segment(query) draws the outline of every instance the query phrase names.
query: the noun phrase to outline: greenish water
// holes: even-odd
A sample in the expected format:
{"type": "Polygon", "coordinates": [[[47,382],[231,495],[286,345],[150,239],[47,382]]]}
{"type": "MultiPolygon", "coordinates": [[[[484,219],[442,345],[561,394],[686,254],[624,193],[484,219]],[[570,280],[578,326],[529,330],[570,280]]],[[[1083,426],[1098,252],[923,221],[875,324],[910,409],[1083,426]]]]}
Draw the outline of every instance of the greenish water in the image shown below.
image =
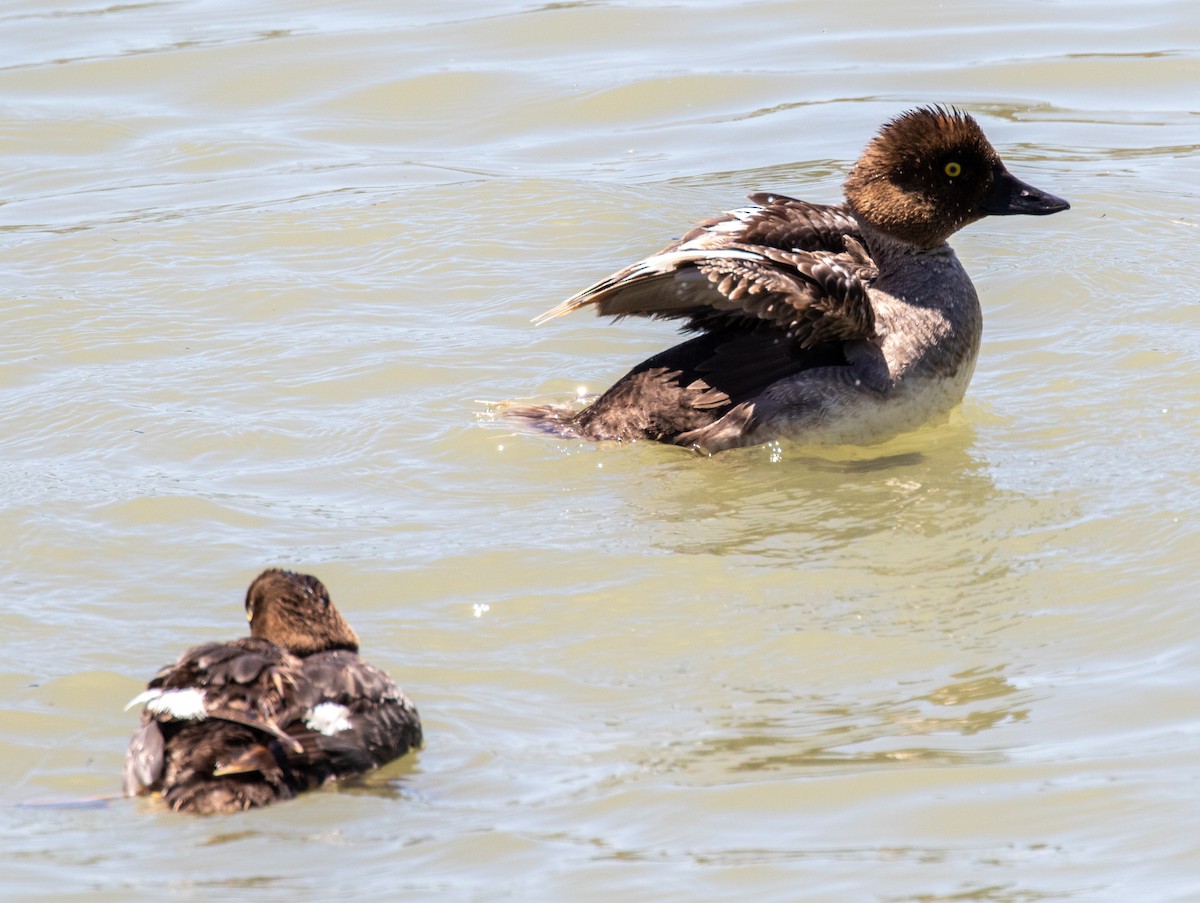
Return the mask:
{"type": "Polygon", "coordinates": [[[1200,672],[1197,555],[1200,550],[1200,267],[1198,263],[1200,22],[1191,3],[1046,2],[925,4],[463,2],[398,11],[389,3],[13,3],[0,10],[0,521],[5,600],[0,609],[0,895],[7,899],[256,899],[639,900],[1188,900],[1200,897],[1200,672]],[[671,448],[576,446],[488,419],[484,402],[597,391],[675,337],[669,325],[574,316],[533,328],[531,317],[760,188],[832,202],[847,168],[879,123],[911,105],[955,103],[973,112],[1016,174],[1073,202],[1066,215],[982,221],[954,239],[986,308],[983,352],[965,404],[947,422],[872,449],[753,448],[706,459],[671,448]],[[395,675],[422,709],[428,747],[361,782],[246,816],[190,820],[113,796],[135,715],[121,709],[158,667],[191,643],[238,634],[245,585],[269,563],[319,574],[363,639],[365,655],[395,675]]]}

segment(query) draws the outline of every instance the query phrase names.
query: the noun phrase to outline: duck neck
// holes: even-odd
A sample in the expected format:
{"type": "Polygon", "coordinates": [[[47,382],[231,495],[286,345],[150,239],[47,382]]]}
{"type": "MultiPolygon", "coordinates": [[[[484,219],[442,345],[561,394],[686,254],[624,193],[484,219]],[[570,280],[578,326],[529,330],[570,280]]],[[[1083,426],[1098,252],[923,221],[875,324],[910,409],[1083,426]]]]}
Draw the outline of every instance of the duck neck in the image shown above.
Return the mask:
{"type": "Polygon", "coordinates": [[[973,286],[952,248],[945,242],[932,248],[921,248],[886,234],[859,219],[859,226],[867,249],[878,270],[878,275],[873,282],[873,287],[917,306],[945,309],[964,305],[977,307],[978,301],[973,286]]]}

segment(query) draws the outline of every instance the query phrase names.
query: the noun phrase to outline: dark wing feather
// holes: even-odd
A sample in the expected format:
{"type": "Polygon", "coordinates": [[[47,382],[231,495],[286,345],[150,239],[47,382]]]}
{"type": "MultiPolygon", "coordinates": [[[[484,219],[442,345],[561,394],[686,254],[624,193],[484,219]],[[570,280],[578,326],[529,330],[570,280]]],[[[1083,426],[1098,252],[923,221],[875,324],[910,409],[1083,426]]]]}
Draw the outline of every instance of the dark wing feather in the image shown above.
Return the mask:
{"type": "Polygon", "coordinates": [[[877,271],[859,238],[853,219],[844,211],[771,195],[755,195],[754,199],[766,202],[704,223],[662,252],[630,266],[584,290],[538,318],[538,323],[590,304],[601,314],[616,317],[635,315],[686,320],[690,328],[707,331],[732,326],[775,329],[806,350],[824,342],[874,338],[874,318],[867,290],[877,271]]]}
{"type": "Polygon", "coordinates": [[[707,240],[718,243],[723,235],[732,236],[738,243],[788,250],[826,251],[836,253],[842,251],[844,237],[848,235],[861,241],[857,223],[844,207],[815,204],[773,193],[754,193],[748,198],[754,206],[729,212],[702,222],[666,250],[673,250],[681,245],[707,240]]]}
{"type": "MultiPolygon", "coordinates": [[[[701,380],[691,380],[679,370],[660,367],[639,367],[612,387],[587,408],[565,421],[557,431],[562,435],[576,435],[591,439],[633,440],[644,438],[666,441],[678,433],[699,428],[712,422],[728,404],[727,396],[714,390],[701,380]]],[[[529,407],[526,419],[550,429],[545,409],[529,407]]]]}
{"type": "Polygon", "coordinates": [[[288,736],[281,726],[296,716],[295,685],[302,679],[301,660],[268,641],[256,638],[242,638],[225,643],[210,643],[188,650],[175,665],[164,670],[150,685],[164,690],[192,688],[204,691],[206,716],[211,719],[223,719],[262,731],[287,744],[288,736]]]}
{"type": "MultiPolygon", "coordinates": [[[[753,256],[711,256],[695,262],[694,269],[681,269],[674,274],[676,282],[695,280],[698,273],[708,281],[708,305],[658,312],[657,316],[686,316],[692,329],[710,330],[720,325],[736,325],[754,321],[777,328],[804,350],[825,342],[872,338],[874,334],[874,316],[867,292],[868,279],[874,275],[851,251],[838,254],[758,248],[752,251],[753,256]]],[[[698,300],[698,287],[689,292],[690,300],[698,300]]]]}
{"type": "Polygon", "coordinates": [[[839,346],[823,346],[806,351],[782,339],[753,332],[706,332],[658,354],[638,365],[585,409],[573,415],[551,408],[527,406],[516,415],[559,435],[584,437],[595,440],[630,440],[648,438],[672,442],[676,436],[707,427],[744,402],[752,400],[768,386],[811,367],[840,365],[846,363],[839,346]]]}
{"type": "Polygon", "coordinates": [[[282,744],[260,732],[232,722],[220,719],[177,723],[177,730],[167,741],[167,765],[159,788],[166,803],[174,810],[201,814],[238,811],[292,798],[299,792],[311,786],[304,775],[296,775],[285,767],[282,744]],[[233,763],[243,763],[250,758],[257,759],[254,771],[229,766],[233,763]]]}
{"type": "Polygon", "coordinates": [[[421,745],[423,738],[419,716],[415,707],[386,672],[370,664],[353,652],[338,650],[308,656],[303,662],[306,690],[305,701],[309,708],[324,703],[332,703],[347,708],[349,727],[328,736],[308,729],[301,723],[288,726],[289,733],[304,745],[306,756],[323,756],[333,777],[341,777],[369,770],[400,756],[421,745]]]}
{"type": "MultiPolygon", "coordinates": [[[[141,722],[128,747],[124,772],[125,793],[135,795],[161,790],[173,807],[215,812],[216,799],[246,798],[243,786],[212,781],[214,769],[240,756],[252,745],[269,743],[283,752],[300,748],[281,727],[296,717],[294,690],[302,676],[300,660],[265,640],[245,638],[225,643],[209,643],[188,650],[175,663],[162,668],[148,686],[149,691],[196,690],[204,694],[204,719],[189,719],[144,709],[141,722]]],[[[275,775],[274,786],[259,790],[275,798],[291,793],[283,776],[275,775]]]]}
{"type": "Polygon", "coordinates": [[[278,705],[281,698],[280,686],[293,684],[299,673],[300,660],[271,642],[257,638],[248,637],[226,642],[207,643],[188,650],[174,664],[164,667],[149,684],[150,688],[172,689],[195,688],[204,690],[209,705],[236,706],[278,705]]]}

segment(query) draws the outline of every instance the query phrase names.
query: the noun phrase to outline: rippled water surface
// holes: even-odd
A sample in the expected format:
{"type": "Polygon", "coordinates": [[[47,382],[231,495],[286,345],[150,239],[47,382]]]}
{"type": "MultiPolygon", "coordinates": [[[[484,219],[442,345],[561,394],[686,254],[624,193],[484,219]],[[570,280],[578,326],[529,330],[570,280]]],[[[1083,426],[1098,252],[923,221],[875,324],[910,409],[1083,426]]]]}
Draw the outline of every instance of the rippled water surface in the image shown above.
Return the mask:
{"type": "Polygon", "coordinates": [[[1193,3],[1037,2],[947,4],[750,2],[445,3],[14,0],[0,7],[0,489],[4,602],[0,609],[0,895],[7,899],[254,899],[627,900],[1192,900],[1200,898],[1200,576],[1200,269],[1198,247],[1200,26],[1193,3]],[[669,324],[570,317],[534,328],[532,316],[761,188],[832,202],[849,165],[880,123],[908,106],[949,102],[973,112],[1016,174],[1073,202],[1060,216],[984,220],[954,239],[983,299],[987,330],[973,386],[950,421],[869,449],[756,448],[705,458],[671,447],[572,445],[489,420],[484,402],[596,391],[675,337],[669,324]],[[114,796],[134,716],[121,706],[187,645],[240,633],[244,586],[269,563],[318,573],[364,639],[364,652],[403,683],[425,716],[427,748],[357,783],[240,817],[188,818],[114,796]]]}

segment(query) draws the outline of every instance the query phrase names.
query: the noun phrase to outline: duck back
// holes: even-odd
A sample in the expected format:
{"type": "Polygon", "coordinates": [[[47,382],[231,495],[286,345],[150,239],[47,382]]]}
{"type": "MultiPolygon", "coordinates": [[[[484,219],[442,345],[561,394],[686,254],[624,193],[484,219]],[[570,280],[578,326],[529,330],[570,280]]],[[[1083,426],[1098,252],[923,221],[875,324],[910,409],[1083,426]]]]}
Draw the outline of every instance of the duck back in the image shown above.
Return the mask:
{"type": "Polygon", "coordinates": [[[134,703],[145,702],[141,724],[130,742],[125,762],[124,789],[128,796],[158,793],[173,810],[204,814],[238,811],[292,798],[300,792],[372,769],[422,744],[418,711],[386,673],[344,649],[299,658],[263,639],[245,638],[230,642],[207,644],[188,651],[174,664],[163,668],[134,703]]]}

